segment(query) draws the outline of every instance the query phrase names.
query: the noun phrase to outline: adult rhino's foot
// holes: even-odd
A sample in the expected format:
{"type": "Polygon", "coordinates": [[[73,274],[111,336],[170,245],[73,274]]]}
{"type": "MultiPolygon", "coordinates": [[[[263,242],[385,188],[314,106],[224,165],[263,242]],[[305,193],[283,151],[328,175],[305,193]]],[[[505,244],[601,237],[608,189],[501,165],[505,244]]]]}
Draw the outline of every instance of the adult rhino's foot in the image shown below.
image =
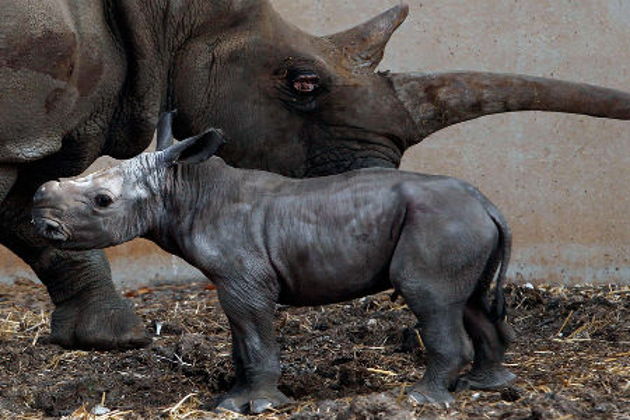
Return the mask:
{"type": "Polygon", "coordinates": [[[430,385],[420,382],[407,389],[408,398],[415,403],[420,404],[448,404],[454,402],[453,396],[445,389],[434,385],[430,385]]]}
{"type": "Polygon", "coordinates": [[[77,296],[57,305],[51,317],[51,333],[50,342],[58,344],[67,349],[102,350],[120,350],[144,347],[151,343],[151,339],[145,330],[140,320],[133,311],[130,303],[114,293],[109,293],[104,296],[92,294],[93,297],[77,296]]]}
{"type": "Polygon", "coordinates": [[[504,388],[516,379],[517,376],[504,367],[499,365],[481,368],[474,368],[468,373],[459,378],[456,387],[457,390],[471,389],[476,390],[496,390],[504,388]]]}
{"type": "Polygon", "coordinates": [[[285,395],[276,388],[253,390],[242,389],[232,390],[220,400],[216,408],[218,411],[225,410],[243,414],[259,414],[270,409],[276,409],[293,403],[294,401],[285,395]]]}

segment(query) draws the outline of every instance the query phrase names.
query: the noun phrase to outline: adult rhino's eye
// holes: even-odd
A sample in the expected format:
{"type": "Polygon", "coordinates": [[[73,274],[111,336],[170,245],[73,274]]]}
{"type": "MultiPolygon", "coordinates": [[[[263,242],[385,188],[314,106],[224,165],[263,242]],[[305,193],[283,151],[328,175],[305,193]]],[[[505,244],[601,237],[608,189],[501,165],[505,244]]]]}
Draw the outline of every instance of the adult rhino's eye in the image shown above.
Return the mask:
{"type": "Polygon", "coordinates": [[[299,93],[304,94],[308,94],[316,92],[320,86],[320,79],[318,75],[309,71],[308,73],[303,73],[289,74],[289,81],[293,90],[299,93]]]}
{"type": "Polygon", "coordinates": [[[105,194],[97,194],[94,199],[95,204],[99,207],[105,208],[112,204],[113,200],[111,197],[105,194]]]}

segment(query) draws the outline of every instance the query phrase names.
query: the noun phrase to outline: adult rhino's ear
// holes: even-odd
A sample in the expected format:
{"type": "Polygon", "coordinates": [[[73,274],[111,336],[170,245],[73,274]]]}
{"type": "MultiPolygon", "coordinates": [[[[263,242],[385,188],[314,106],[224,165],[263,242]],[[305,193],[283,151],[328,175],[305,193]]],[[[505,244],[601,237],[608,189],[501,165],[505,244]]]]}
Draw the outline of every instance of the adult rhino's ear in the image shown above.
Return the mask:
{"type": "Polygon", "coordinates": [[[226,143],[226,139],[221,130],[212,128],[199,135],[189,138],[167,148],[164,152],[166,161],[172,164],[194,164],[204,162],[216,153],[222,145],[226,143]]]}
{"type": "Polygon", "coordinates": [[[156,151],[161,151],[165,149],[173,144],[173,140],[172,125],[173,119],[177,112],[177,110],[173,110],[171,111],[162,113],[158,122],[157,128],[156,139],[156,151]]]}

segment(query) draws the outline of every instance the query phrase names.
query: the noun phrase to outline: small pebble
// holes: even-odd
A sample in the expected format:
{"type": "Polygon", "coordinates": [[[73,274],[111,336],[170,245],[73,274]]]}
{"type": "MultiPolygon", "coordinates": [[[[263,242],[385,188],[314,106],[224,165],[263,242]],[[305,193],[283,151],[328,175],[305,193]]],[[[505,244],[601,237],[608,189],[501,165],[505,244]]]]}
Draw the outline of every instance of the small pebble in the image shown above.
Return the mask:
{"type": "Polygon", "coordinates": [[[595,411],[602,413],[610,412],[614,412],[618,410],[618,407],[612,403],[603,402],[595,406],[595,411]]]}
{"type": "Polygon", "coordinates": [[[106,407],[99,404],[98,404],[94,406],[91,411],[91,414],[96,415],[104,415],[110,412],[111,410],[106,407]]]}

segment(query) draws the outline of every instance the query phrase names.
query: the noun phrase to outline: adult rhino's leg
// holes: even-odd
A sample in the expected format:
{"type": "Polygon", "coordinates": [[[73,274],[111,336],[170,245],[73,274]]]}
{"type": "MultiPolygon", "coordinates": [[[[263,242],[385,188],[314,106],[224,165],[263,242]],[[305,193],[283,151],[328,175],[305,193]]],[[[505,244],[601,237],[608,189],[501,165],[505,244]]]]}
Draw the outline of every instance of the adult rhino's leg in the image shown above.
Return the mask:
{"type": "Polygon", "coordinates": [[[144,329],[139,318],[135,315],[129,303],[121,298],[113,286],[109,265],[102,251],[98,250],[84,252],[64,251],[52,248],[35,236],[30,221],[30,195],[22,193],[12,191],[2,204],[0,211],[0,241],[31,266],[40,279],[46,286],[49,294],[56,307],[51,318],[52,341],[66,348],[97,349],[121,349],[146,346],[151,341],[144,329]]]}

